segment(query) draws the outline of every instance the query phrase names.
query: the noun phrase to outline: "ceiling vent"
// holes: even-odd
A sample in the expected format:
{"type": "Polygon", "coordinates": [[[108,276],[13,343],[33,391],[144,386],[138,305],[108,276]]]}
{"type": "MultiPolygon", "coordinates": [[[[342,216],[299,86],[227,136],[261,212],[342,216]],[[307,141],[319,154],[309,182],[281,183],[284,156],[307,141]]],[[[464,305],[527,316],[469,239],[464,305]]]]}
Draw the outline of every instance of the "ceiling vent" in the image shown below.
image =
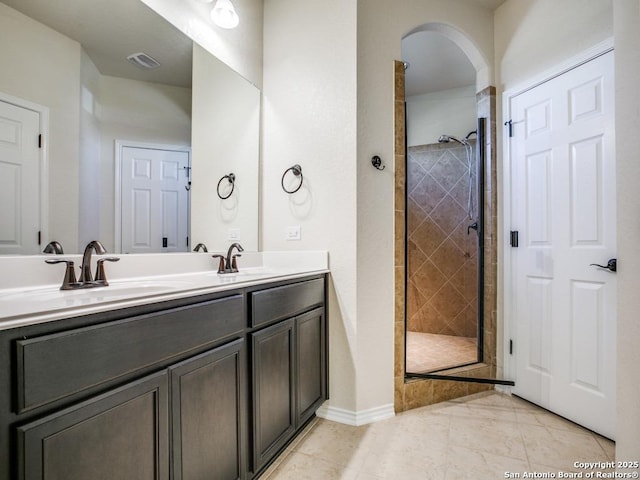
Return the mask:
{"type": "Polygon", "coordinates": [[[139,53],[135,53],[128,56],[127,59],[132,63],[138,67],[144,69],[154,69],[160,67],[160,63],[153,58],[149,55],[140,51],[139,53]]]}

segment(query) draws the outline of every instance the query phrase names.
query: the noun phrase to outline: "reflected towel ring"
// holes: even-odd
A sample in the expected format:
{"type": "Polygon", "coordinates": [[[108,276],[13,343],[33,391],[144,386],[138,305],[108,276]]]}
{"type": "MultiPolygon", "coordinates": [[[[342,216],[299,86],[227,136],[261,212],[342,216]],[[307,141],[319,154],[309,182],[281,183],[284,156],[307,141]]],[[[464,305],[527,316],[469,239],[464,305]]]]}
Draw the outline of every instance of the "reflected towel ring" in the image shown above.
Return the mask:
{"type": "Polygon", "coordinates": [[[223,176],[219,181],[217,185],[217,194],[220,199],[224,200],[229,198],[232,194],[234,190],[235,186],[235,174],[231,173],[230,174],[223,176]],[[231,185],[231,189],[229,193],[225,196],[221,195],[220,190],[221,183],[222,183],[224,179],[228,179],[228,181],[231,185]]]}
{"type": "Polygon", "coordinates": [[[300,165],[297,164],[285,170],[282,176],[281,181],[281,185],[283,189],[286,193],[291,194],[296,193],[302,186],[303,182],[303,178],[302,171],[300,165]],[[296,177],[300,177],[299,185],[295,189],[291,190],[287,190],[284,184],[284,180],[286,175],[290,170],[296,177]]]}

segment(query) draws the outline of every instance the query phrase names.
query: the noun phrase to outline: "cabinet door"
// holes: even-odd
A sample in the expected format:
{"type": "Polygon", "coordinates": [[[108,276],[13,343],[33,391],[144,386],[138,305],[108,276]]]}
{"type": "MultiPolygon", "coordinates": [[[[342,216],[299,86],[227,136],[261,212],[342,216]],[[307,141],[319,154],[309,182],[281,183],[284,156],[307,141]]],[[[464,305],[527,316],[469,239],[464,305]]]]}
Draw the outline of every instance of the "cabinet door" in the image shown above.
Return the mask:
{"type": "Polygon", "coordinates": [[[296,350],[296,427],[300,426],[311,417],[326,398],[326,360],[325,317],[323,308],[319,308],[295,318],[296,350]]]}
{"type": "Polygon", "coordinates": [[[52,414],[18,428],[19,478],[29,480],[111,480],[116,479],[161,480],[168,479],[168,391],[166,371],[141,379],[57,413],[52,414]]]}
{"type": "Polygon", "coordinates": [[[244,477],[245,426],[244,401],[244,340],[240,339],[170,367],[172,412],[173,476],[174,480],[193,480],[202,479],[233,480],[244,477]]]}
{"type": "Polygon", "coordinates": [[[252,334],[253,399],[253,471],[257,472],[289,440],[295,429],[294,400],[294,319],[288,319],[252,334]]]}

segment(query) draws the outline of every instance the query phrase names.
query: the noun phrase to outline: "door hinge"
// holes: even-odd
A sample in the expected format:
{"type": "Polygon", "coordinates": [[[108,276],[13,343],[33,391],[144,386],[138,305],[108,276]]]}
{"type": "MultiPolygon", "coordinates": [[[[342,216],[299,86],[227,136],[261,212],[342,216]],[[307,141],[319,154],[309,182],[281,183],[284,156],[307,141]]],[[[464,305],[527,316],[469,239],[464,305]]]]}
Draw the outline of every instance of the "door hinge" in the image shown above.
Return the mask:
{"type": "Polygon", "coordinates": [[[517,231],[511,231],[510,234],[510,246],[516,248],[519,246],[519,232],[517,231]]]}
{"type": "Polygon", "coordinates": [[[186,239],[186,246],[189,247],[189,236],[187,236],[186,239]]]}
{"type": "Polygon", "coordinates": [[[509,354],[512,355],[513,353],[513,341],[511,338],[509,341],[509,354]]]}
{"type": "Polygon", "coordinates": [[[504,125],[508,127],[508,135],[509,137],[513,137],[513,121],[511,120],[507,120],[509,121],[504,122],[504,125]]]}
{"type": "Polygon", "coordinates": [[[42,149],[42,134],[39,134],[38,137],[38,148],[42,149]]]}
{"type": "Polygon", "coordinates": [[[38,231],[37,238],[37,244],[40,245],[41,245],[41,231],[38,231]]]}
{"type": "Polygon", "coordinates": [[[162,240],[162,246],[163,248],[167,248],[168,244],[168,239],[167,237],[163,237],[162,240]]]}

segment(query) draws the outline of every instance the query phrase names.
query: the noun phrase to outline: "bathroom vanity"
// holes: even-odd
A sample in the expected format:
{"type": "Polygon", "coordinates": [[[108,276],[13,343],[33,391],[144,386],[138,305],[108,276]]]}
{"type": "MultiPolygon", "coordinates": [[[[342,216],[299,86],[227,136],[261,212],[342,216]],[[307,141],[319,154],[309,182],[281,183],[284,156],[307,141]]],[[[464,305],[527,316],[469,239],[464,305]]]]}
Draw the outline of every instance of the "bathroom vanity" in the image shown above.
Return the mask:
{"type": "MultiPolygon", "coordinates": [[[[215,285],[204,286],[212,274],[195,274],[197,288],[172,290],[170,295],[152,290],[153,280],[146,281],[153,294],[141,299],[129,296],[123,299],[91,303],[92,313],[77,314],[83,310],[58,308],[55,319],[31,323],[25,320],[0,330],[0,479],[196,479],[247,479],[257,477],[308,422],[327,397],[327,365],[326,270],[284,275],[273,274],[241,277],[215,285]]],[[[189,275],[180,279],[188,283],[189,275]]]]}

